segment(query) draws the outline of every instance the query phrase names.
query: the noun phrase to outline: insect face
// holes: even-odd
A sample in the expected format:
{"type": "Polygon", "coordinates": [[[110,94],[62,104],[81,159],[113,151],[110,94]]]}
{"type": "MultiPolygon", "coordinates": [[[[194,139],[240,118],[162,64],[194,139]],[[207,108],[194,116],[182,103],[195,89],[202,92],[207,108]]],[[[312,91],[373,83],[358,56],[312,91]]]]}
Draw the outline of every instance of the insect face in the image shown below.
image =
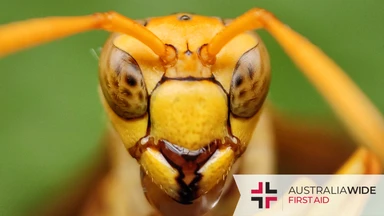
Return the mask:
{"type": "Polygon", "coordinates": [[[144,175],[171,198],[181,203],[187,204],[208,193],[217,185],[224,182],[234,162],[245,150],[257,122],[263,103],[268,91],[270,76],[269,58],[263,43],[256,35],[249,33],[238,35],[224,47],[218,55],[213,65],[205,65],[200,58],[200,49],[225,27],[222,19],[185,14],[176,14],[171,16],[147,19],[144,23],[147,28],[177,52],[177,60],[173,64],[164,66],[158,56],[141,42],[127,35],[115,34],[108,40],[101,55],[100,63],[100,82],[105,108],[115,128],[119,133],[126,147],[141,165],[144,175]]]}
{"type": "MultiPolygon", "coordinates": [[[[234,164],[246,149],[257,123],[268,91],[270,78],[269,58],[263,43],[256,35],[243,32],[263,28],[271,34],[329,103],[355,141],[362,146],[337,173],[372,174],[381,173],[384,160],[383,134],[383,116],[345,73],[319,49],[302,36],[280,21],[271,13],[261,8],[253,8],[228,24],[221,19],[187,14],[179,14],[136,22],[113,11],[78,17],[51,17],[29,20],[0,26],[0,57],[22,49],[89,30],[101,29],[117,33],[113,34],[107,42],[100,57],[100,87],[103,104],[112,123],[128,151],[140,163],[143,190],[149,202],[164,215],[203,215],[215,206],[227,183],[226,179],[239,163],[234,164]],[[380,161],[373,153],[379,155],[380,161]]],[[[248,173],[263,172],[260,166],[255,166],[255,157],[259,157],[261,166],[270,168],[274,165],[273,140],[267,118],[263,118],[256,134],[252,147],[248,149],[246,160],[241,160],[241,172],[251,165],[256,168],[248,173]],[[258,143],[262,144],[267,151],[260,151],[258,143]]],[[[110,212],[128,207],[123,197],[126,187],[118,182],[133,183],[129,189],[135,189],[135,181],[125,179],[126,173],[112,171],[101,181],[101,189],[123,189],[112,194],[118,196],[118,209],[110,205],[110,194],[100,193],[96,203],[110,212]],[[118,184],[104,184],[111,179],[118,184]]],[[[283,154],[279,159],[283,163],[291,159],[283,154]]],[[[307,152],[294,145],[292,152],[307,152]]],[[[120,139],[109,142],[111,146],[120,139]]],[[[130,207],[139,203],[130,202],[130,207]]],[[[93,212],[95,206],[89,205],[93,212]]]]}

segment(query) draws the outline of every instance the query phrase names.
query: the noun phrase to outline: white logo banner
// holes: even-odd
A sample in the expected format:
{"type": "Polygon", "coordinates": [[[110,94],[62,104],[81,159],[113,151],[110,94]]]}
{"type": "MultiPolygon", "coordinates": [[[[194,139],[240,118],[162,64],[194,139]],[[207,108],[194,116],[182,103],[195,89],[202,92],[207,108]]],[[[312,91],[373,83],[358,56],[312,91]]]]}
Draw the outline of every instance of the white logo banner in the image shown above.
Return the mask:
{"type": "Polygon", "coordinates": [[[263,216],[268,215],[297,216],[301,215],[312,216],[344,215],[349,216],[359,215],[380,216],[384,216],[384,175],[234,175],[236,183],[241,195],[234,214],[236,216],[263,216]]]}

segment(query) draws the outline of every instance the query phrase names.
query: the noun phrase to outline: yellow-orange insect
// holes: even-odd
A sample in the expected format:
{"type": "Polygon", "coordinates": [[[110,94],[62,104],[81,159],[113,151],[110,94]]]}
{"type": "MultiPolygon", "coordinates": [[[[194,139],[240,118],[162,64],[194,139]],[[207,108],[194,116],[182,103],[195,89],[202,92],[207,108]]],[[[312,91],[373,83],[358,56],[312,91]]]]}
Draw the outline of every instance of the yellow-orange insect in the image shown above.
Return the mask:
{"type": "MultiPolygon", "coordinates": [[[[350,161],[338,172],[345,173],[380,173],[381,169],[376,158],[366,148],[377,155],[380,162],[384,164],[384,126],[382,116],[340,68],[336,65],[317,48],[304,38],[283,24],[266,10],[256,8],[231,21],[225,21],[219,18],[194,15],[184,13],[138,21],[134,21],[114,12],[93,14],[92,16],[47,18],[26,21],[7,25],[0,27],[0,57],[24,48],[91,29],[102,29],[114,32],[106,43],[101,53],[99,70],[101,100],[116,132],[128,151],[140,164],[143,184],[147,198],[152,205],[165,215],[179,214],[179,210],[186,210],[191,215],[202,215],[213,208],[225,189],[228,175],[238,171],[239,166],[233,166],[248,147],[253,150],[249,154],[257,153],[257,148],[249,146],[257,123],[261,124],[266,111],[264,104],[268,91],[270,80],[270,69],[268,53],[261,39],[254,33],[247,31],[264,28],[273,35],[293,60],[326,99],[343,122],[350,133],[362,147],[350,161]]],[[[146,214],[150,212],[135,210],[133,206],[128,214],[146,214]]],[[[266,153],[265,158],[272,161],[270,153],[266,153]]]]}

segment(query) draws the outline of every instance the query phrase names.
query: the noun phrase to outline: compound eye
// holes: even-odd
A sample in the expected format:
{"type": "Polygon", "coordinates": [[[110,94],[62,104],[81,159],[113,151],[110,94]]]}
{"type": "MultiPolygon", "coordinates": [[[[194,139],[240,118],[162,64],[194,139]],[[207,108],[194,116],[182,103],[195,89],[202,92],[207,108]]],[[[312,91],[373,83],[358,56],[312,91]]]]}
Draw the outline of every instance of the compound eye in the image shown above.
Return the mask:
{"type": "Polygon", "coordinates": [[[106,70],[101,72],[100,80],[102,91],[106,100],[113,111],[122,118],[127,119],[137,118],[142,116],[147,112],[148,100],[148,95],[144,81],[144,77],[138,64],[134,58],[127,53],[115,47],[113,47],[110,53],[109,60],[109,64],[106,70]]]}
{"type": "Polygon", "coordinates": [[[263,58],[257,45],[255,47],[249,50],[243,54],[237,63],[233,75],[230,88],[230,109],[233,114],[238,117],[249,118],[256,114],[260,109],[263,104],[268,93],[270,81],[270,75],[269,66],[263,58]]]}

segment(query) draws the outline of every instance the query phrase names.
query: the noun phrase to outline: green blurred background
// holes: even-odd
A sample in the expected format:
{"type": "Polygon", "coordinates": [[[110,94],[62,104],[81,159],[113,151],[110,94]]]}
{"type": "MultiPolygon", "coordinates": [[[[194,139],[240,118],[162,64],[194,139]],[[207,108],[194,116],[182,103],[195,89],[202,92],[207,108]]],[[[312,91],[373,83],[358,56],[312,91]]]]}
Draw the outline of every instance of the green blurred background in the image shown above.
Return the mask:
{"type": "MultiPolygon", "coordinates": [[[[106,120],[97,95],[97,59],[91,53],[92,49],[96,50],[102,46],[108,34],[99,30],[64,39],[0,59],[0,215],[26,215],[27,211],[59,191],[64,183],[87,167],[100,148],[98,142],[102,136],[106,120]]],[[[72,0],[62,1],[40,0],[0,0],[0,24],[36,17],[67,15],[83,15],[101,11],[114,10],[132,18],[143,18],[153,16],[160,16],[182,11],[230,18],[235,17],[253,7],[263,7],[275,13],[279,18],[320,47],[343,68],[383,112],[384,108],[383,88],[384,80],[384,1],[380,0],[361,1],[355,0],[241,0],[234,1],[224,0],[198,0],[194,1],[166,0],[72,0]]],[[[272,58],[273,82],[270,97],[276,107],[290,115],[311,116],[333,119],[331,111],[303,76],[299,72],[270,36],[261,31],[272,58]]]]}

